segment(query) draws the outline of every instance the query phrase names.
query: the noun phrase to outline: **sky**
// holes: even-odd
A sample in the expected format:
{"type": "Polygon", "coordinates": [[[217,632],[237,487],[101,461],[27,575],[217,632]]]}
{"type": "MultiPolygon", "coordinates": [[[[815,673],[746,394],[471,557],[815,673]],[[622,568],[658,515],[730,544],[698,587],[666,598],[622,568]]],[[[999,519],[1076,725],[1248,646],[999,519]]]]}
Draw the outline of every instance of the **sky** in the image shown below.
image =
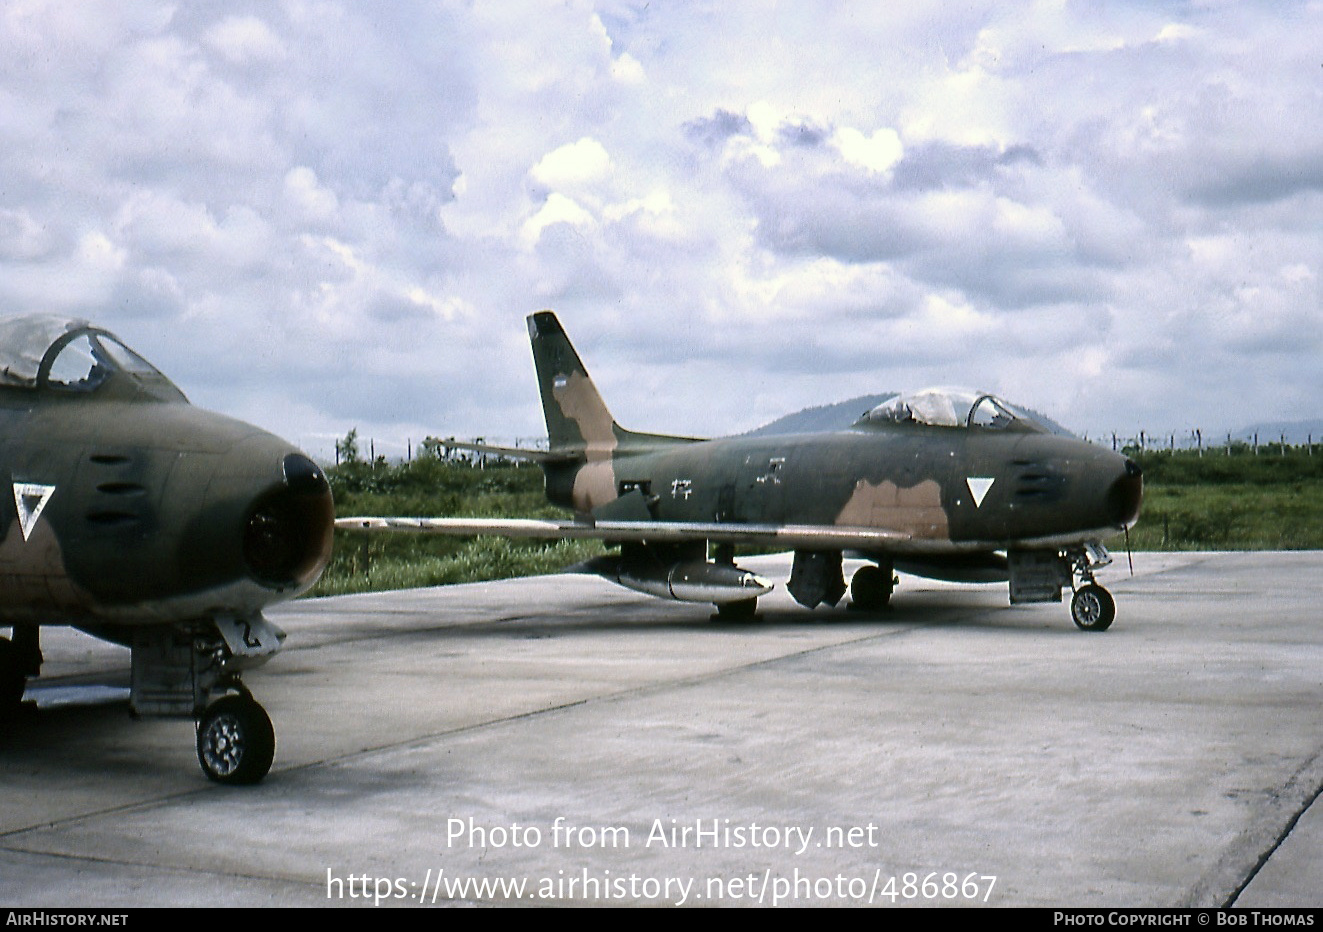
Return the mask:
{"type": "Polygon", "coordinates": [[[115,332],[174,379],[194,403],[262,425],[326,459],[349,429],[390,457],[432,434],[522,443],[544,434],[524,318],[539,308],[556,310],[617,419],[629,428],[700,436],[743,432],[791,411],[865,394],[961,384],[997,393],[1091,436],[1217,432],[1260,421],[1316,418],[1323,381],[1323,49],[1323,4],[1284,2],[625,2],[155,2],[79,3],[9,0],[0,7],[0,300],[4,313],[51,312],[87,318],[115,332]]]}

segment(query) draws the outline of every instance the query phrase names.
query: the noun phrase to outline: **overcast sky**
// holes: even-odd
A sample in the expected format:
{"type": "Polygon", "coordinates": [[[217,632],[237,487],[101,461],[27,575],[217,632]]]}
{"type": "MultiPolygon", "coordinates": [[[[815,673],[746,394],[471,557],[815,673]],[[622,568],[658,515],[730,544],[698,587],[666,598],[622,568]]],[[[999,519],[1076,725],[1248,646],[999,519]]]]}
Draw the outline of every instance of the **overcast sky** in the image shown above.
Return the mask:
{"type": "Polygon", "coordinates": [[[88,317],[116,332],[170,375],[197,404],[257,422],[325,457],[351,427],[392,455],[428,434],[509,440],[543,433],[523,317],[540,308],[556,309],[621,424],[637,429],[702,435],[741,432],[796,409],[868,393],[956,383],[986,389],[1049,414],[1076,432],[1226,430],[1259,420],[1315,418],[1323,382],[1323,45],[1323,6],[1303,3],[705,2],[76,3],[17,0],[0,5],[0,294],[5,312],[52,311],[88,317]]]}

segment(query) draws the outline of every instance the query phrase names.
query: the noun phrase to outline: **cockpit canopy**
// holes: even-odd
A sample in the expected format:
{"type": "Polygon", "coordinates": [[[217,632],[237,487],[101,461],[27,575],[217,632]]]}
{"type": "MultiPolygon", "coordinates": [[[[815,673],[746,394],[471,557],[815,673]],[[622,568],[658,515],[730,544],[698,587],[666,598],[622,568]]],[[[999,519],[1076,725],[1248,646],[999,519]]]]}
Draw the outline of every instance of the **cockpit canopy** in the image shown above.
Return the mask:
{"type": "Polygon", "coordinates": [[[991,394],[962,388],[929,388],[917,392],[899,395],[874,408],[856,422],[856,426],[915,424],[949,428],[1051,432],[1051,428],[1030,415],[1026,411],[991,394]]]}
{"type": "Polygon", "coordinates": [[[113,335],[84,320],[64,318],[52,315],[29,315],[0,319],[0,387],[43,388],[72,393],[89,393],[113,384],[119,384],[134,394],[144,394],[161,400],[184,400],[182,393],[158,370],[113,335]]]}

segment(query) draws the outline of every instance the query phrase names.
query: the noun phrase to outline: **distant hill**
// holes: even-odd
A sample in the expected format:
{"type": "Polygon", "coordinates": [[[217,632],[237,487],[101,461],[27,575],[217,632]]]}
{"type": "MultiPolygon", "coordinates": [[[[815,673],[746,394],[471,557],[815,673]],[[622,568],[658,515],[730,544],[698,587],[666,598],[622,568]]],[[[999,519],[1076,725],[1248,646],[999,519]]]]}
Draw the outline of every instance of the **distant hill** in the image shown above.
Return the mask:
{"type": "MultiPolygon", "coordinates": [[[[1302,445],[1310,442],[1317,443],[1323,442],[1323,420],[1314,419],[1289,422],[1279,421],[1254,424],[1232,432],[1233,440],[1251,441],[1257,432],[1260,444],[1278,442],[1284,433],[1289,445],[1302,445]]],[[[1214,444],[1225,441],[1225,432],[1220,436],[1204,436],[1205,445],[1214,444]]]]}

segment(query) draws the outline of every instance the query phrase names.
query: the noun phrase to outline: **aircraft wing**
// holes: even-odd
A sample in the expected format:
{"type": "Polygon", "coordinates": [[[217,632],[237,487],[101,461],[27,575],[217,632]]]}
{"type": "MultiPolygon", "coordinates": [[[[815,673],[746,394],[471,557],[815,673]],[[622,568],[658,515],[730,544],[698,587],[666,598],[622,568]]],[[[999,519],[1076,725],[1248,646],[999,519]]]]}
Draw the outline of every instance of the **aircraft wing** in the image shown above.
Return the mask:
{"type": "Polygon", "coordinates": [[[878,528],[823,525],[787,525],[686,522],[537,520],[531,519],[433,518],[410,517],[350,517],[336,519],[336,527],[345,530],[428,533],[455,536],[496,536],[539,539],[597,539],[616,542],[644,541],[658,543],[706,540],[721,543],[784,547],[790,549],[867,549],[884,544],[893,545],[911,540],[908,533],[878,528]]]}

